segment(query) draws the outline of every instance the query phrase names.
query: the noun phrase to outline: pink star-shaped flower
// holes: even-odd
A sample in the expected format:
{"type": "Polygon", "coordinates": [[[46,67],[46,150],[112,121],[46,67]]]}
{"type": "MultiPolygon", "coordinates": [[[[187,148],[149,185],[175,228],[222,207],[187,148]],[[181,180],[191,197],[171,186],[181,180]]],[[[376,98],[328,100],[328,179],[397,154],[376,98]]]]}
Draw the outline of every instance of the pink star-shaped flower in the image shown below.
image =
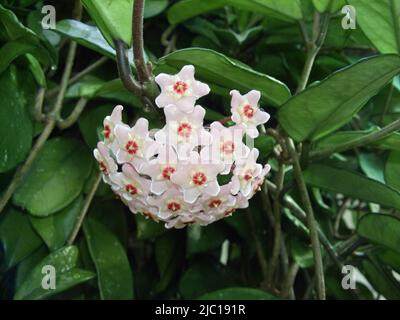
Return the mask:
{"type": "Polygon", "coordinates": [[[115,174],[109,177],[114,184],[114,190],[123,198],[127,201],[138,200],[145,200],[145,199],[149,193],[150,187],[150,181],[140,176],[134,168],[134,167],[129,164],[124,164],[122,167],[122,172],[115,173],[115,174]]]}
{"type": "Polygon", "coordinates": [[[176,170],[178,159],[176,152],[173,148],[165,145],[159,148],[159,153],[157,158],[151,160],[143,165],[141,169],[141,173],[150,176],[152,180],[150,189],[155,195],[160,195],[173,186],[173,184],[171,181],[171,176],[176,170]]]}
{"type": "Polygon", "coordinates": [[[196,102],[196,100],[210,92],[209,86],[194,79],[195,68],[191,65],[188,65],[183,67],[179,73],[175,75],[170,75],[162,73],[157,76],[155,80],[161,88],[161,92],[155,101],[159,108],[163,108],[171,104],[176,105],[182,112],[192,112],[196,102]]]}
{"type": "Polygon", "coordinates": [[[94,149],[93,153],[96,160],[98,161],[100,170],[103,174],[103,181],[107,183],[111,183],[110,179],[109,178],[110,174],[114,174],[117,170],[118,169],[117,165],[114,160],[110,155],[109,150],[104,143],[105,142],[98,142],[97,147],[97,149],[94,149]]]}
{"type": "Polygon", "coordinates": [[[169,105],[164,109],[166,117],[166,126],[155,134],[155,138],[158,143],[171,146],[177,151],[179,159],[183,160],[188,158],[191,151],[196,147],[202,145],[209,145],[211,142],[211,134],[205,130],[203,126],[203,122],[205,114],[205,109],[197,105],[191,113],[187,113],[180,111],[175,105],[169,105]]]}
{"type": "Polygon", "coordinates": [[[267,112],[262,111],[258,106],[259,101],[261,96],[259,91],[253,90],[246,94],[242,96],[239,91],[233,89],[230,93],[232,97],[231,103],[231,107],[232,119],[236,124],[242,124],[245,128],[247,134],[252,138],[256,138],[259,134],[257,126],[265,123],[269,120],[270,116],[267,112]]]}
{"type": "Polygon", "coordinates": [[[213,122],[210,126],[210,133],[212,137],[212,144],[202,149],[202,156],[207,159],[212,159],[212,161],[218,162],[222,161],[225,165],[225,170],[220,174],[227,174],[231,171],[232,165],[237,158],[245,158],[248,154],[250,150],[243,142],[244,131],[243,126],[238,125],[230,127],[225,127],[219,122],[213,122]]]}
{"type": "Polygon", "coordinates": [[[108,116],[104,119],[103,124],[103,129],[104,141],[107,145],[111,144],[114,140],[115,136],[114,135],[114,129],[117,124],[122,124],[122,114],[123,106],[119,105],[117,105],[113,110],[110,116],[108,116]]]}
{"type": "Polygon", "coordinates": [[[182,187],[183,190],[184,200],[189,203],[194,203],[201,193],[212,196],[216,196],[220,190],[220,188],[217,180],[217,176],[224,168],[224,164],[220,162],[216,163],[203,159],[200,156],[198,152],[192,152],[190,155],[189,160],[184,162],[181,161],[178,165],[176,171],[171,176],[171,181],[182,187]]]}
{"type": "Polygon", "coordinates": [[[220,187],[219,193],[215,196],[202,196],[201,200],[204,212],[209,215],[213,216],[216,220],[224,216],[224,213],[234,208],[236,203],[236,198],[231,193],[231,189],[232,187],[230,183],[220,187]]]}
{"type": "Polygon", "coordinates": [[[262,165],[256,162],[259,155],[259,150],[254,148],[250,152],[247,158],[241,159],[237,159],[235,162],[235,168],[233,172],[232,182],[232,186],[231,193],[236,194],[240,191],[244,197],[248,197],[252,191],[252,184],[255,178],[259,176],[262,172],[262,165]]]}
{"type": "Polygon", "coordinates": [[[148,119],[140,118],[132,128],[126,125],[117,124],[114,131],[118,147],[116,151],[116,158],[119,164],[130,163],[139,171],[144,159],[148,159],[158,152],[158,144],[149,137],[148,124],[148,119]]]}

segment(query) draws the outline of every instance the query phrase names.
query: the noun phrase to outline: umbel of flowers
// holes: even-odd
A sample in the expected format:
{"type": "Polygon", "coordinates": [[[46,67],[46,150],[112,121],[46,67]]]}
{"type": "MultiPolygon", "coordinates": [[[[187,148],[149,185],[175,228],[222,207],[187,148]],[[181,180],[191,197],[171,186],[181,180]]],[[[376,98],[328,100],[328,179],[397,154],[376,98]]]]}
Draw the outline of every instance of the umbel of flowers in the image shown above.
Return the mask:
{"type": "Polygon", "coordinates": [[[157,221],[164,221],[167,228],[181,228],[189,224],[207,225],[222,218],[229,216],[237,209],[248,207],[250,199],[259,189],[270,169],[269,165],[262,166],[257,160],[259,153],[258,149],[250,147],[243,142],[246,135],[251,138],[256,138],[259,134],[256,126],[266,123],[270,115],[259,108],[260,92],[253,90],[243,96],[236,90],[231,91],[231,119],[236,124],[227,128],[219,122],[213,122],[206,128],[204,124],[205,109],[196,103],[197,99],[208,94],[210,89],[207,85],[194,79],[195,68],[188,64],[176,75],[159,74],[155,79],[162,90],[155,102],[165,112],[166,124],[162,129],[149,131],[148,122],[145,118],[139,118],[133,128],[122,122],[122,106],[116,106],[111,115],[104,118],[104,141],[98,143],[94,153],[103,175],[103,179],[129,208],[134,213],[140,213],[157,221]]]}

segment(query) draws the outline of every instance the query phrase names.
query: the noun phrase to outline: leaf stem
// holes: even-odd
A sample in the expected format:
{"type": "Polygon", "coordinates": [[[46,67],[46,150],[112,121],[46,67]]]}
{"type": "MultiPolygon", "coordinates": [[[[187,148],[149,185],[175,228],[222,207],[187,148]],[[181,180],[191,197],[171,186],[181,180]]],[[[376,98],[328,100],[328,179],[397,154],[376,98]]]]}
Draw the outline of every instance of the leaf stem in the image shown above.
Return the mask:
{"type": "Polygon", "coordinates": [[[324,272],[321,251],[320,243],[318,235],[318,230],[317,223],[315,219],[313,210],[307,189],[307,188],[302,175],[302,170],[300,166],[299,159],[292,140],[287,137],[287,147],[290,155],[293,161],[293,168],[294,174],[301,200],[305,208],[308,226],[310,234],[312,248],[314,260],[317,283],[317,291],[318,299],[325,300],[325,287],[324,272]]]}
{"type": "Polygon", "coordinates": [[[87,213],[91,203],[97,190],[101,180],[102,176],[101,172],[98,172],[88,194],[87,195],[83,206],[76,220],[76,222],[73,231],[72,231],[70,236],[67,241],[67,245],[72,245],[74,242],[82,225],[84,219],[87,213]]]}
{"type": "Polygon", "coordinates": [[[338,145],[323,149],[319,151],[315,151],[310,153],[310,157],[312,160],[316,160],[324,158],[334,153],[342,152],[376,142],[399,130],[400,130],[400,118],[376,132],[372,132],[364,136],[338,145]]]}
{"type": "Polygon", "coordinates": [[[73,125],[78,119],[85,107],[88,101],[87,99],[82,97],[78,101],[70,115],[65,119],[59,119],[57,122],[57,126],[62,130],[66,129],[73,125]]]}

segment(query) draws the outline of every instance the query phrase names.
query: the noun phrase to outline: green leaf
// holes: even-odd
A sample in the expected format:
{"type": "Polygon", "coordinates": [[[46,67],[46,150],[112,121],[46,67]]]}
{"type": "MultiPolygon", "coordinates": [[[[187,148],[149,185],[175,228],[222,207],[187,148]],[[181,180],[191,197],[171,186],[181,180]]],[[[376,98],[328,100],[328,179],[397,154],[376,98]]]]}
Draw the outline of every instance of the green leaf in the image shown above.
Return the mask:
{"type": "Polygon", "coordinates": [[[16,300],[30,300],[43,299],[64,291],[72,287],[89,280],[96,276],[91,272],[76,268],[78,256],[78,249],[74,246],[69,246],[60,249],[52,253],[42,260],[31,272],[26,278],[16,292],[14,298],[16,300]],[[47,290],[42,288],[42,282],[44,275],[42,272],[42,268],[49,265],[55,268],[56,282],[56,289],[47,290]]]}
{"type": "Polygon", "coordinates": [[[386,183],[397,190],[400,191],[400,153],[399,151],[395,152],[394,151],[390,153],[385,165],[385,173],[384,171],[385,179],[386,183]]]}
{"type": "Polygon", "coordinates": [[[193,299],[205,294],[219,289],[240,286],[240,282],[237,278],[236,274],[232,273],[229,269],[225,268],[221,265],[210,259],[201,258],[202,260],[189,267],[183,275],[179,284],[179,291],[185,299],[193,299]]]}
{"type": "Polygon", "coordinates": [[[137,239],[142,240],[149,240],[154,239],[166,232],[167,230],[165,227],[163,222],[156,222],[150,219],[145,218],[142,214],[138,214],[136,216],[135,214],[136,222],[136,235],[137,239]]]}
{"type": "Polygon", "coordinates": [[[75,225],[78,216],[81,210],[83,203],[83,198],[84,197],[80,196],[68,206],[59,212],[47,217],[37,217],[31,216],[30,218],[32,225],[36,231],[41,237],[51,251],[61,248],[66,242],[72,231],[75,225]]]}
{"type": "MultiPolygon", "coordinates": [[[[357,140],[367,135],[380,130],[380,129],[375,127],[367,130],[357,131],[342,131],[332,134],[321,139],[316,142],[314,147],[316,151],[320,151],[324,149],[330,148],[345,143],[349,143],[357,140]]],[[[364,145],[367,146],[377,148],[383,150],[393,150],[400,151],[400,133],[395,132],[387,136],[372,143],[364,145]]]]}
{"type": "Polygon", "coordinates": [[[345,0],[312,0],[315,7],[319,12],[326,12],[328,11],[333,13],[334,12],[335,12],[347,4],[345,0]],[[330,3],[332,3],[330,9],[329,7],[330,3]]]}
{"type": "Polygon", "coordinates": [[[195,225],[188,227],[187,236],[187,253],[189,256],[197,253],[206,252],[218,248],[227,238],[227,230],[224,224],[220,222],[221,223],[214,223],[206,227],[203,227],[199,225],[195,225]]]}
{"type": "MultiPolygon", "coordinates": [[[[11,10],[5,9],[0,3],[0,42],[6,42],[10,41],[14,43],[6,48],[2,53],[7,52],[9,56],[13,54],[9,53],[15,50],[21,52],[20,46],[30,47],[31,53],[35,55],[36,58],[45,64],[55,64],[56,58],[54,52],[50,53],[43,42],[33,31],[26,27],[20,22],[15,14],[11,10]],[[15,47],[18,42],[17,48],[15,47]]],[[[4,65],[10,62],[10,61],[7,57],[2,55],[2,59],[0,63],[0,69],[4,69],[8,66],[4,65]]]]}
{"type": "Polygon", "coordinates": [[[399,43],[397,37],[399,37],[400,25],[399,17],[400,11],[400,7],[398,1],[394,0],[366,1],[360,0],[346,0],[349,4],[355,7],[357,16],[357,23],[368,38],[381,53],[400,53],[399,43]]]}
{"type": "Polygon", "coordinates": [[[255,139],[254,142],[254,147],[258,149],[259,149],[260,153],[259,160],[262,160],[268,157],[268,155],[272,152],[275,145],[275,139],[270,136],[262,134],[260,134],[260,136],[255,139]]]}
{"type": "Polygon", "coordinates": [[[194,65],[196,69],[196,78],[209,84],[214,92],[224,96],[229,96],[230,90],[235,89],[239,90],[245,93],[253,89],[259,90],[262,95],[262,100],[275,106],[279,106],[287,100],[290,96],[289,89],[281,82],[264,74],[254,71],[249,67],[222,54],[209,49],[193,48],[189,48],[176,51],[160,59],[155,69],[156,74],[163,72],[170,73],[175,72],[185,65],[190,64],[194,65]]]}
{"type": "Polygon", "coordinates": [[[90,49],[112,58],[116,57],[116,52],[106,41],[97,27],[88,25],[78,21],[74,20],[66,19],[68,20],[63,20],[57,23],[55,31],[69,38],[75,40],[79,44],[90,49]]]}
{"type": "Polygon", "coordinates": [[[358,156],[358,157],[361,170],[366,174],[366,176],[370,178],[378,181],[383,183],[385,182],[383,170],[384,166],[384,163],[383,158],[375,154],[369,153],[363,153],[358,156]]]}
{"type": "Polygon", "coordinates": [[[94,93],[94,97],[109,99],[114,101],[118,101],[127,105],[138,108],[142,108],[142,102],[140,98],[134,95],[127,90],[122,83],[121,79],[115,79],[105,83],[94,93]]]}
{"type": "Polygon", "coordinates": [[[360,219],[357,230],[358,234],[362,237],[367,239],[372,242],[386,247],[400,253],[400,249],[399,245],[400,241],[400,219],[396,217],[390,215],[382,214],[367,214],[360,219]]]}
{"type": "Polygon", "coordinates": [[[278,298],[264,291],[258,289],[241,287],[235,287],[233,288],[229,288],[218,290],[213,292],[207,293],[196,299],[198,300],[274,300],[278,298]]]}
{"type": "Polygon", "coordinates": [[[90,254],[96,267],[98,278],[98,283],[101,299],[133,299],[133,282],[132,273],[125,250],[116,236],[102,224],[93,219],[89,218],[84,221],[83,227],[90,254]]]}
{"type": "Polygon", "coordinates": [[[357,63],[346,68],[336,72],[327,78],[316,84],[308,88],[299,94],[293,97],[279,109],[279,122],[288,134],[297,141],[310,140],[316,140],[332,132],[351,120],[354,114],[358,112],[365,104],[368,100],[372,97],[400,71],[400,57],[396,55],[383,55],[365,59],[357,63]]]}
{"type": "Polygon", "coordinates": [[[388,186],[375,180],[370,179],[357,173],[325,165],[313,164],[304,172],[304,178],[307,184],[327,190],[363,200],[368,202],[377,203],[392,208],[400,209],[400,193],[388,186]]]}
{"type": "Polygon", "coordinates": [[[32,121],[27,106],[30,93],[20,89],[24,82],[29,82],[27,77],[23,78],[23,74],[17,70],[13,65],[0,75],[0,95],[1,99],[0,118],[0,172],[4,172],[13,168],[25,158],[31,147],[33,130],[32,121]]]}
{"type": "Polygon", "coordinates": [[[9,65],[9,64],[22,55],[29,54],[33,55],[39,61],[44,64],[49,61],[49,56],[41,49],[35,45],[28,42],[23,38],[18,40],[8,42],[0,48],[0,55],[2,58],[0,61],[0,75],[9,65]]]}
{"type": "Polygon", "coordinates": [[[364,272],[366,277],[376,290],[380,293],[387,299],[400,300],[400,287],[397,281],[388,271],[383,268],[383,266],[379,264],[379,262],[374,260],[372,261],[364,259],[362,263],[362,269],[364,272]]]}
{"type": "Polygon", "coordinates": [[[123,40],[126,44],[130,45],[132,36],[132,19],[133,5],[134,1],[130,0],[106,0],[108,1],[100,0],[82,0],[82,3],[85,8],[98,27],[109,44],[113,45],[113,39],[123,40]]]}
{"type": "Polygon", "coordinates": [[[232,6],[240,10],[245,10],[280,19],[285,20],[302,19],[302,14],[299,0],[182,0],[171,7],[168,11],[167,15],[170,23],[174,25],[198,15],[227,6],[232,6]]]}
{"type": "Polygon", "coordinates": [[[62,209],[68,205],[81,193],[86,179],[89,176],[93,161],[91,155],[87,149],[80,141],[66,138],[54,138],[47,142],[34,162],[30,171],[20,186],[15,193],[13,199],[15,204],[28,210],[32,215],[41,217],[50,215],[62,209]]]}
{"type": "Polygon", "coordinates": [[[144,17],[145,18],[150,18],[155,16],[159,14],[165,10],[167,8],[168,4],[168,0],[147,0],[146,2],[145,0],[144,17]]]}
{"type": "Polygon", "coordinates": [[[182,238],[179,233],[174,230],[162,234],[155,242],[155,260],[156,260],[160,276],[160,279],[155,288],[155,292],[161,292],[165,290],[179,272],[182,267],[183,260],[184,256],[184,247],[180,245],[182,238]]]}
{"type": "Polygon", "coordinates": [[[7,268],[11,268],[40,247],[42,244],[40,237],[36,234],[29,221],[28,215],[15,208],[11,207],[3,213],[5,214],[0,221],[0,238],[4,252],[4,261],[7,268]]]}

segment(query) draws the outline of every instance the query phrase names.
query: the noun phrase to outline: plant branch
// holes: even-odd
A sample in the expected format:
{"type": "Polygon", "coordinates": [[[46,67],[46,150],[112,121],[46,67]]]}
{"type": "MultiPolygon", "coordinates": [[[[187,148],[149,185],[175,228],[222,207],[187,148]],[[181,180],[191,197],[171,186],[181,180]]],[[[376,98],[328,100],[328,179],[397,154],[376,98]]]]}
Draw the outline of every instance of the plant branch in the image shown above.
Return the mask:
{"type": "Polygon", "coordinates": [[[101,172],[98,172],[94,180],[89,192],[86,197],[85,200],[84,204],[76,220],[76,222],[73,231],[72,231],[70,236],[67,241],[67,245],[72,245],[74,242],[77,236],[82,225],[84,219],[87,213],[91,203],[100,183],[102,176],[101,172]]]}
{"type": "Polygon", "coordinates": [[[369,144],[376,142],[399,130],[400,130],[400,118],[378,131],[372,132],[362,137],[334,146],[317,151],[311,152],[310,157],[311,159],[316,160],[324,158],[334,153],[342,152],[363,146],[369,144]]]}
{"type": "Polygon", "coordinates": [[[273,206],[274,218],[274,242],[271,260],[270,261],[270,266],[268,272],[267,282],[271,287],[275,287],[273,281],[275,272],[277,267],[280,253],[280,247],[282,243],[281,217],[280,204],[279,197],[280,199],[280,194],[282,190],[284,179],[285,170],[285,166],[281,163],[279,166],[278,171],[276,178],[276,188],[273,206]]]}
{"type": "Polygon", "coordinates": [[[317,222],[315,219],[313,210],[307,189],[305,182],[304,182],[298,156],[293,143],[292,139],[287,138],[287,147],[290,155],[293,161],[293,169],[295,178],[302,202],[306,210],[307,224],[309,229],[314,260],[317,283],[317,290],[318,298],[324,300],[325,298],[325,287],[324,272],[321,251],[320,243],[318,235],[318,231],[317,222]]]}
{"type": "Polygon", "coordinates": [[[132,20],[132,28],[133,46],[134,60],[137,71],[139,81],[144,82],[148,82],[151,78],[151,73],[149,70],[145,61],[144,54],[143,28],[144,4],[145,0],[135,0],[134,3],[133,13],[132,20]]]}
{"type": "MultiPolygon", "coordinates": [[[[108,57],[102,57],[96,61],[92,64],[88,66],[84,69],[69,79],[68,84],[69,85],[73,84],[80,80],[83,77],[99,67],[109,60],[108,57]]],[[[46,98],[52,98],[58,92],[60,88],[56,87],[48,91],[46,95],[46,98]]]]}
{"type": "Polygon", "coordinates": [[[45,120],[45,116],[43,113],[43,107],[45,95],[45,90],[44,88],[40,88],[35,100],[34,113],[34,117],[35,121],[40,122],[44,121],[45,120]]]}
{"type": "Polygon", "coordinates": [[[87,99],[82,97],[78,101],[70,115],[65,119],[60,119],[57,121],[57,125],[61,130],[66,129],[73,125],[78,119],[85,107],[88,101],[87,99]]]}

